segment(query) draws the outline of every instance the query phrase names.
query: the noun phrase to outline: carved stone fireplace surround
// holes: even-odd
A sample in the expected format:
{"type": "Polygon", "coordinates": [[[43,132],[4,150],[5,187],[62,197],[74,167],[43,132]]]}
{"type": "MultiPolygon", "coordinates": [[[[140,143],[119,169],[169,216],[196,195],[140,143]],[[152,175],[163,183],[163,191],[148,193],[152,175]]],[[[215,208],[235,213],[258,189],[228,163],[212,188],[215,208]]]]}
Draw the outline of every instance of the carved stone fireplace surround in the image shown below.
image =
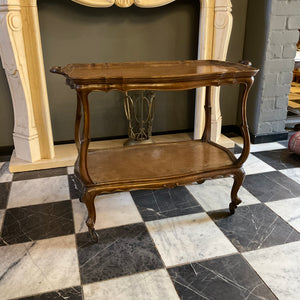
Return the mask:
{"type": "MultiPolygon", "coordinates": [[[[46,83],[37,7],[37,0],[0,0],[0,53],[11,93],[15,118],[13,138],[15,147],[10,166],[10,171],[22,171],[41,168],[72,165],[76,155],[70,157],[70,145],[54,146],[48,100],[46,83]]],[[[232,25],[231,0],[200,0],[200,14],[198,59],[210,59],[225,60],[227,52],[232,25]]],[[[176,0],[70,0],[83,5],[93,7],[109,7],[115,5],[125,8],[134,5],[144,8],[160,7],[176,0]]],[[[196,99],[194,134],[194,139],[201,138],[203,127],[203,107],[205,90],[202,88],[197,90],[196,99]]],[[[212,111],[212,137],[215,142],[220,136],[222,119],[219,106],[219,88],[213,88],[212,95],[212,100],[217,104],[212,106],[217,108],[212,111]]]]}

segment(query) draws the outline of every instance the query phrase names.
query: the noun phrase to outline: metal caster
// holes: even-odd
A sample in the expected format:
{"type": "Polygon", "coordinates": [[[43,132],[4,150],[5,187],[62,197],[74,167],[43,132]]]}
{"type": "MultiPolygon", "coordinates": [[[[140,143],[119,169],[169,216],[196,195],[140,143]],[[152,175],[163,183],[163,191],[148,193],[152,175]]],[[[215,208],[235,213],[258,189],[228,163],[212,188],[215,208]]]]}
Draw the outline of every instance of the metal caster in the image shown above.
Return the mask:
{"type": "Polygon", "coordinates": [[[99,242],[99,236],[95,230],[96,229],[89,229],[89,232],[92,242],[97,243],[99,242]]]}

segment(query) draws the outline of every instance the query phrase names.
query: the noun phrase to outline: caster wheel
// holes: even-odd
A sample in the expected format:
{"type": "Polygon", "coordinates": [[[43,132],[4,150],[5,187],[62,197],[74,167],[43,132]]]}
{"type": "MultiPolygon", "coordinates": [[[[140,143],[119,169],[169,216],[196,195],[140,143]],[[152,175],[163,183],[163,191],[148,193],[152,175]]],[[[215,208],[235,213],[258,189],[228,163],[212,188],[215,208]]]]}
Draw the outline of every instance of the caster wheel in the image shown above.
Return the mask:
{"type": "Polygon", "coordinates": [[[230,214],[234,214],[235,212],[236,204],[235,206],[232,202],[229,204],[229,208],[230,214]]]}
{"type": "Polygon", "coordinates": [[[206,181],[204,180],[200,180],[196,182],[199,184],[202,184],[206,181]]]}
{"type": "Polygon", "coordinates": [[[91,239],[94,243],[98,243],[99,241],[99,237],[96,231],[94,230],[96,229],[93,229],[89,230],[89,231],[91,239]]]}

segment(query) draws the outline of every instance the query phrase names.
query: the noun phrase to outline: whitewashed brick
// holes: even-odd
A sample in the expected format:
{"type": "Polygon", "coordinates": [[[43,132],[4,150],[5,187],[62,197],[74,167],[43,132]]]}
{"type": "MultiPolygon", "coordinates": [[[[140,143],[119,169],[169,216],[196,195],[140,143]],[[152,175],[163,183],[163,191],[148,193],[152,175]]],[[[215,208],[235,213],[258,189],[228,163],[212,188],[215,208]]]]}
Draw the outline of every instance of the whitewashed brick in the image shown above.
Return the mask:
{"type": "Polygon", "coordinates": [[[300,27],[300,11],[298,16],[292,16],[288,18],[287,24],[287,28],[290,29],[299,29],[300,27]]]}
{"type": "Polygon", "coordinates": [[[274,110],[270,110],[262,111],[263,113],[261,115],[261,120],[265,122],[265,121],[269,122],[274,121],[280,121],[286,119],[287,113],[287,111],[283,109],[276,109],[274,110]]]}
{"type": "Polygon", "coordinates": [[[270,25],[270,29],[273,30],[284,30],[286,26],[286,20],[287,20],[286,16],[275,16],[271,18],[270,25]]]}
{"type": "Polygon", "coordinates": [[[258,129],[257,133],[260,134],[267,134],[272,132],[273,128],[272,123],[270,122],[261,122],[260,124],[259,122],[258,129]]]}
{"type": "MultiPolygon", "coordinates": [[[[270,43],[274,45],[279,45],[296,43],[298,40],[299,36],[298,31],[294,30],[291,30],[287,31],[275,31],[271,32],[270,37],[270,43]]],[[[300,10],[299,11],[300,13],[300,10]]]]}
{"type": "Polygon", "coordinates": [[[294,59],[294,58],[296,54],[296,44],[297,41],[294,42],[296,43],[290,44],[284,45],[283,52],[283,58],[290,58],[294,59]]]}
{"type": "Polygon", "coordinates": [[[273,12],[277,15],[283,15],[287,16],[292,15],[290,16],[295,16],[299,15],[300,9],[300,1],[274,1],[274,0],[271,2],[276,2],[276,5],[272,8],[272,12],[273,12]]]}
{"type": "Polygon", "coordinates": [[[292,72],[283,72],[278,75],[278,83],[283,85],[288,84],[290,84],[292,81],[292,76],[293,78],[292,72]]]}
{"type": "Polygon", "coordinates": [[[270,73],[277,72],[277,73],[284,72],[292,72],[292,71],[294,68],[294,60],[292,59],[275,59],[271,60],[266,60],[265,65],[265,71],[266,73],[270,73]]]}
{"type": "Polygon", "coordinates": [[[268,59],[278,58],[282,58],[283,52],[283,45],[275,45],[271,47],[270,47],[267,52],[267,55],[268,59]]]}
{"type": "Polygon", "coordinates": [[[281,109],[286,110],[288,105],[288,97],[286,96],[284,97],[276,97],[275,106],[276,109],[281,109]]]}

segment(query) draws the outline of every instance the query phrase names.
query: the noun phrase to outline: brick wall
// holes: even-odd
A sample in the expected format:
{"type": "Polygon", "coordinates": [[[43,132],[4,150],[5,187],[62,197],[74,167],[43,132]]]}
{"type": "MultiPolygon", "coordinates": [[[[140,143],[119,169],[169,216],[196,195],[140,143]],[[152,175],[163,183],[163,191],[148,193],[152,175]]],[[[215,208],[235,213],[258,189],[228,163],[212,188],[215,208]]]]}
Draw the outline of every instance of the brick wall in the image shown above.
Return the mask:
{"type": "Polygon", "coordinates": [[[260,105],[259,115],[257,119],[258,123],[254,135],[257,136],[276,134],[284,132],[286,116],[287,116],[288,96],[292,79],[292,73],[294,66],[294,59],[296,51],[296,44],[299,38],[300,18],[300,0],[271,0],[271,10],[269,29],[267,33],[266,52],[265,60],[263,68],[260,105]]]}

